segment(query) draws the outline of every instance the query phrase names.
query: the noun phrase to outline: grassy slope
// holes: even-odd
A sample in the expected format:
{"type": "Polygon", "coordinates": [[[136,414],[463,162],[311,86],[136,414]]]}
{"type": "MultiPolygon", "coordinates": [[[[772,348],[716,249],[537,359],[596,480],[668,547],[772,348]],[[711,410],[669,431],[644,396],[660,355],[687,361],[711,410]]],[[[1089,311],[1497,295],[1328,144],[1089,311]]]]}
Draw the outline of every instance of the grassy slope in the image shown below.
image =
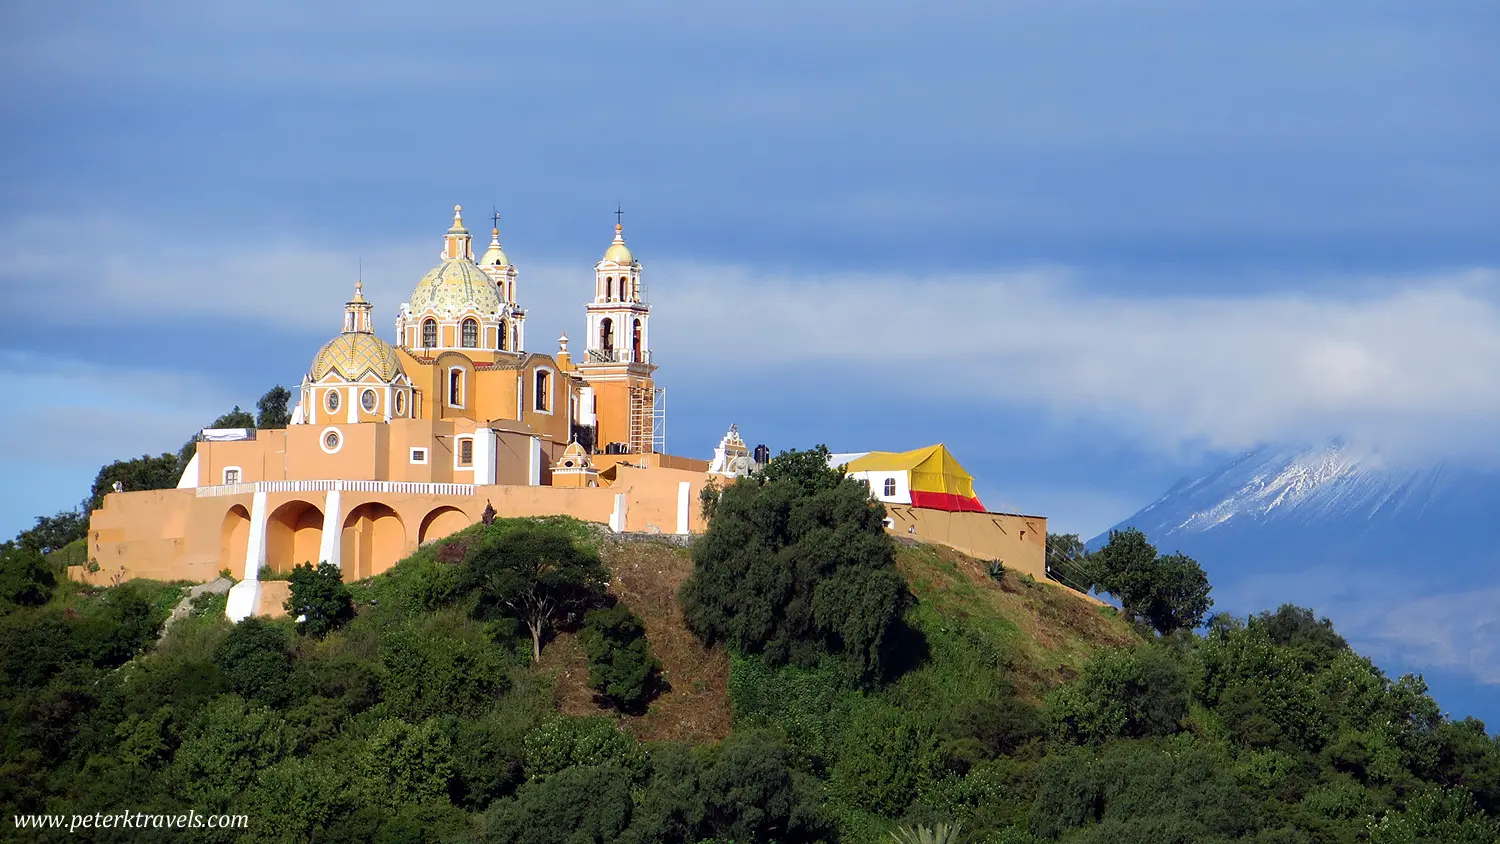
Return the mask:
{"type": "MultiPolygon", "coordinates": [[[[910,702],[966,694],[982,695],[997,672],[1008,678],[1022,698],[1038,702],[1047,689],[1072,676],[1096,647],[1127,644],[1135,637],[1112,609],[1096,607],[1061,590],[1008,572],[998,585],[987,575],[984,564],[946,547],[899,541],[897,561],[919,601],[908,620],[923,633],[930,658],[920,670],[908,672],[891,692],[910,702]]],[[[728,690],[730,661],[722,646],[704,649],[684,627],[676,593],[692,569],[690,552],[667,542],[639,538],[623,539],[581,522],[559,518],[579,540],[596,548],[614,576],[609,590],[643,619],[652,649],[663,665],[663,675],[670,687],[642,717],[621,716],[622,725],[643,740],[716,741],[732,728],[728,690]]],[[[589,686],[586,660],[574,634],[564,631],[544,647],[541,662],[532,668],[538,679],[550,679],[558,709],[573,715],[601,714],[589,686]]],[[[458,559],[477,526],[419,550],[387,574],[355,585],[356,597],[363,606],[372,597],[399,604],[404,573],[458,559]]]]}

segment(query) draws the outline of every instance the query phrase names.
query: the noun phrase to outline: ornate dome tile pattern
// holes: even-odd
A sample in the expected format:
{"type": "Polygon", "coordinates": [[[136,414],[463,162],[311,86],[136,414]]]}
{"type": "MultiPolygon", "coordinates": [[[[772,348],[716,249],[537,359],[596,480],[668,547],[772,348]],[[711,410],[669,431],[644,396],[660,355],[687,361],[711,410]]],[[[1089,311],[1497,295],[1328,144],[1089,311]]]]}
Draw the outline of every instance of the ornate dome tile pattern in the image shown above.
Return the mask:
{"type": "Polygon", "coordinates": [[[474,310],[485,316],[498,316],[503,305],[493,281],[474,263],[461,259],[446,261],[427,273],[416,286],[409,300],[409,312],[414,315],[433,312],[442,317],[452,318],[463,312],[474,310]]]}
{"type": "Polygon", "coordinates": [[[319,381],[331,373],[335,373],[343,380],[353,382],[358,381],[367,373],[373,373],[382,383],[389,383],[404,373],[394,348],[373,334],[358,332],[349,332],[336,337],[322,347],[314,358],[311,373],[312,381],[319,381]]]}

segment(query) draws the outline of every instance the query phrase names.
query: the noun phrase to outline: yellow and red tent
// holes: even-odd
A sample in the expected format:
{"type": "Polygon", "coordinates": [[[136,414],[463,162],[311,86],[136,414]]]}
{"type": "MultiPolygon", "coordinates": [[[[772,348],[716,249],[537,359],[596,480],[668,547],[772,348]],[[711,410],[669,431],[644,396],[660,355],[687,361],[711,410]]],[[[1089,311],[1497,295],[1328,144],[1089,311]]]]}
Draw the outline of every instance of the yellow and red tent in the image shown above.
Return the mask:
{"type": "Polygon", "coordinates": [[[905,472],[908,478],[912,506],[939,510],[984,512],[985,508],[974,493],[972,476],[961,466],[942,443],[905,452],[870,452],[849,462],[845,471],[851,474],[865,472],[905,472]]]}

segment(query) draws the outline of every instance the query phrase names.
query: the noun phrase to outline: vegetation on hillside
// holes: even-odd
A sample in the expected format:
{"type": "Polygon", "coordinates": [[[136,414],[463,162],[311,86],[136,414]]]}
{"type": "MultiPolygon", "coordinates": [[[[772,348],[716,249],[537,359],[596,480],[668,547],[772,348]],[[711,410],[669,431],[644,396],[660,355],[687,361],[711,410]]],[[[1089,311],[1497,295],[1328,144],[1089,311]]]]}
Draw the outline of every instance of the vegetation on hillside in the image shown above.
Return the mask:
{"type": "Polygon", "coordinates": [[[0,557],[0,685],[0,824],[19,812],[181,811],[249,813],[250,831],[205,833],[205,841],[548,842],[1162,842],[1491,843],[1500,837],[1500,746],[1478,721],[1443,718],[1419,677],[1388,678],[1313,613],[1290,605],[1244,619],[1206,615],[1208,591],[1187,566],[1127,538],[1100,558],[1078,552],[1069,560],[1129,604],[1120,612],[943,548],[890,539],[861,488],[826,470],[817,451],[778,456],[763,474],[720,490],[708,532],[688,553],[656,541],[620,542],[569,518],[494,520],[425,547],[379,578],[343,585],[336,568],[306,566],[293,577],[292,619],[225,622],[223,596],[205,596],[158,641],[162,621],[182,592],[176,585],[135,582],[104,590],[70,583],[46,565],[38,540],[11,543],[0,557]],[[725,697],[733,720],[709,740],[701,730],[677,729],[717,694],[725,697]]]}

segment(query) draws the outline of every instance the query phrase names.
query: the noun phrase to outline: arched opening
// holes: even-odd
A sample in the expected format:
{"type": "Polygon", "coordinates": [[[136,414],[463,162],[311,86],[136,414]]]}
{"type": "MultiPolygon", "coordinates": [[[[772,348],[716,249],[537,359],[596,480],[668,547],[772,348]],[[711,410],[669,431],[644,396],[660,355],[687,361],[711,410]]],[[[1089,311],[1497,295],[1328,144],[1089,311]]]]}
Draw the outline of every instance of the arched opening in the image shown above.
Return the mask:
{"type": "Polygon", "coordinates": [[[551,412],[551,373],[546,370],[537,370],[535,374],[534,406],[535,410],[551,412]]]}
{"type": "Polygon", "coordinates": [[[465,528],[471,524],[470,518],[457,508],[451,507],[440,507],[430,512],[422,521],[419,532],[419,542],[424,543],[445,537],[465,528]]]}
{"type": "Polygon", "coordinates": [[[499,350],[508,350],[508,329],[506,321],[502,320],[499,326],[499,350]]]}
{"type": "Polygon", "coordinates": [[[297,565],[305,562],[315,564],[320,563],[323,517],[323,513],[316,505],[303,501],[294,501],[283,505],[275,510],[268,519],[266,531],[266,564],[276,573],[288,572],[297,565]]]}
{"type": "Polygon", "coordinates": [[[600,347],[603,352],[608,353],[613,352],[614,346],[614,326],[611,318],[607,317],[601,320],[600,327],[600,347]]]}
{"type": "Polygon", "coordinates": [[[461,324],[461,345],[465,348],[477,348],[478,344],[478,321],[472,318],[465,318],[461,324]]]}
{"type": "Polygon", "coordinates": [[[344,523],[341,540],[341,565],[346,581],[363,579],[377,575],[391,568],[403,555],[406,541],[405,528],[396,512],[387,505],[379,503],[365,503],[352,510],[344,523]]]}
{"type": "Polygon", "coordinates": [[[433,348],[437,346],[437,324],[435,320],[431,319],[427,319],[422,324],[422,344],[423,348],[433,348]]]}
{"type": "Polygon", "coordinates": [[[449,373],[449,405],[455,407],[463,407],[463,370],[459,368],[452,368],[449,373]]]}
{"type": "Polygon", "coordinates": [[[642,321],[637,318],[634,322],[632,336],[632,343],[633,361],[637,363],[641,363],[642,343],[642,321]]]}
{"type": "Polygon", "coordinates": [[[221,536],[218,563],[219,569],[227,568],[237,577],[242,577],[247,554],[250,525],[250,514],[243,505],[234,505],[225,515],[221,525],[221,536]]]}
{"type": "Polygon", "coordinates": [[[606,282],[605,299],[608,301],[613,299],[613,277],[607,277],[606,282]]]}

